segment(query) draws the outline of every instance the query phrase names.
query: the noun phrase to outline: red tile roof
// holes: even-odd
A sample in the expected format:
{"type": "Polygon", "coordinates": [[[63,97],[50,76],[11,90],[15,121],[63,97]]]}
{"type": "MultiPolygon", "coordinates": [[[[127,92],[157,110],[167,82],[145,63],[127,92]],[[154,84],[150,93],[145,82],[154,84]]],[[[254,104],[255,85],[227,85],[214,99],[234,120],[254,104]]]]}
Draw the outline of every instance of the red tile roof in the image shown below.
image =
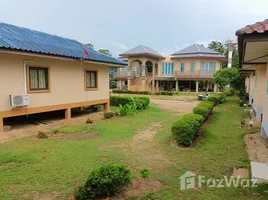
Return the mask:
{"type": "Polygon", "coordinates": [[[268,31],[268,19],[265,20],[261,22],[258,22],[254,24],[250,25],[247,25],[247,26],[236,31],[236,36],[247,34],[251,34],[255,32],[258,33],[263,33],[267,31],[268,31]]]}

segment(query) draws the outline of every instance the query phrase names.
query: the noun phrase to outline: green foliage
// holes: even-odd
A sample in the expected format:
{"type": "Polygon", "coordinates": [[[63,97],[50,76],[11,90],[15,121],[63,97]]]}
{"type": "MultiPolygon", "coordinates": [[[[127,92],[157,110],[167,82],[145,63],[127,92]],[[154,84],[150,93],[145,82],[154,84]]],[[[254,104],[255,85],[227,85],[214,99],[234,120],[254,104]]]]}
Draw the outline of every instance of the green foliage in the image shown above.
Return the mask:
{"type": "Polygon", "coordinates": [[[88,43],[86,44],[84,45],[90,48],[94,49],[94,45],[90,43],[88,43]]]}
{"type": "Polygon", "coordinates": [[[245,126],[246,122],[244,119],[241,121],[241,127],[243,128],[245,126]]]}
{"type": "Polygon", "coordinates": [[[183,116],[178,120],[174,122],[171,129],[173,137],[177,143],[177,144],[187,146],[191,145],[193,141],[198,134],[200,127],[201,126],[204,119],[201,115],[195,114],[187,114],[183,116]]]}
{"type": "Polygon", "coordinates": [[[119,194],[125,186],[129,185],[131,182],[131,174],[130,170],[125,167],[124,165],[114,164],[107,164],[91,172],[84,185],[76,190],[75,191],[75,195],[74,195],[76,200],[83,200],[94,199],[105,198],[113,196],[119,194]]]}
{"type": "Polygon", "coordinates": [[[108,56],[112,57],[112,56],[111,52],[107,49],[99,49],[98,52],[102,54],[104,54],[108,56]]]}
{"type": "Polygon", "coordinates": [[[145,168],[140,171],[140,176],[144,179],[149,177],[150,173],[151,173],[149,169],[145,168]]]}
{"type": "Polygon", "coordinates": [[[217,71],[214,75],[214,80],[217,85],[222,89],[228,85],[235,86],[240,82],[242,78],[241,77],[238,69],[236,68],[224,68],[224,69],[217,71]]]}
{"type": "Polygon", "coordinates": [[[193,111],[194,114],[198,114],[202,116],[206,119],[210,114],[210,110],[208,108],[200,106],[198,106],[194,108],[193,111]]]}
{"type": "Polygon", "coordinates": [[[114,113],[112,112],[105,112],[104,114],[104,118],[107,119],[112,119],[110,118],[114,117],[114,113]]]}
{"type": "Polygon", "coordinates": [[[218,105],[219,104],[221,99],[219,95],[215,94],[211,94],[210,96],[209,94],[208,101],[210,101],[214,102],[215,105],[218,105]]]}
{"type": "Polygon", "coordinates": [[[112,90],[113,93],[128,94],[140,94],[151,95],[152,93],[148,91],[138,91],[124,90],[112,90]]]}
{"type": "Polygon", "coordinates": [[[174,91],[162,91],[160,92],[156,92],[153,94],[158,95],[164,95],[171,96],[176,93],[172,92],[174,91]]]}
{"type": "Polygon", "coordinates": [[[109,83],[109,88],[112,89],[116,88],[117,86],[117,82],[113,80],[110,80],[109,83]]]}
{"type": "Polygon", "coordinates": [[[208,109],[210,113],[210,115],[213,111],[215,104],[213,101],[203,101],[197,105],[199,106],[197,107],[204,107],[208,109]]]}
{"type": "Polygon", "coordinates": [[[233,88],[229,88],[224,90],[224,94],[227,96],[232,96],[234,93],[234,89],[233,88]]]}
{"type": "Polygon", "coordinates": [[[38,139],[47,139],[48,137],[45,132],[39,131],[36,136],[38,139]]]}
{"type": "Polygon", "coordinates": [[[212,41],[208,44],[208,48],[209,48],[220,53],[220,54],[225,55],[227,54],[227,50],[226,46],[222,43],[218,41],[212,41]]]}
{"type": "Polygon", "coordinates": [[[131,103],[125,104],[123,107],[120,103],[119,108],[119,112],[121,116],[132,115],[136,115],[137,111],[137,108],[134,102],[129,102],[131,103]]]}
{"type": "Polygon", "coordinates": [[[137,97],[131,98],[133,97],[114,96],[111,96],[110,99],[110,105],[113,106],[119,106],[119,105],[123,106],[127,104],[131,104],[135,103],[135,106],[137,110],[142,110],[147,109],[150,103],[150,99],[147,97],[137,97]]]}

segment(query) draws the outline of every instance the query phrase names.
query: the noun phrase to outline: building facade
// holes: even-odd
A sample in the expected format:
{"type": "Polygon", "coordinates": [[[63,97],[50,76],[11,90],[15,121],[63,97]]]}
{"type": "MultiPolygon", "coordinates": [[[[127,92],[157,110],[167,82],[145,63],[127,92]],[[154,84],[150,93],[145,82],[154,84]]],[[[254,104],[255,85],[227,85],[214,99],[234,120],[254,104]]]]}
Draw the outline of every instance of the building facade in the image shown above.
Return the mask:
{"type": "Polygon", "coordinates": [[[154,91],[165,90],[188,91],[199,91],[199,89],[206,90],[217,91],[217,86],[213,82],[213,76],[217,71],[221,69],[222,63],[226,60],[224,56],[216,52],[201,45],[194,44],[194,45],[187,47],[168,56],[163,56],[151,48],[141,45],[134,48],[120,55],[122,60],[128,62],[128,66],[124,68],[119,68],[117,72],[114,73],[114,79],[117,80],[118,85],[118,89],[125,89],[137,91],[154,91]],[[200,82],[205,83],[207,84],[199,85],[200,82]]]}
{"type": "Polygon", "coordinates": [[[252,106],[254,110],[256,117],[256,121],[260,121],[262,128],[262,136],[266,138],[268,137],[268,70],[267,66],[268,62],[268,20],[251,25],[250,25],[238,30],[235,34],[238,36],[238,40],[239,54],[241,73],[245,75],[245,82],[248,94],[249,94],[249,102],[252,106]]]}
{"type": "Polygon", "coordinates": [[[71,109],[85,106],[101,104],[104,105],[106,110],[109,110],[109,67],[121,67],[126,65],[126,63],[99,53],[87,47],[76,41],[24,28],[2,23],[0,23],[0,106],[0,132],[2,132],[5,124],[4,119],[11,117],[60,110],[64,110],[66,119],[71,118],[71,109]],[[27,104],[18,106],[24,98],[27,99],[27,104]]]}

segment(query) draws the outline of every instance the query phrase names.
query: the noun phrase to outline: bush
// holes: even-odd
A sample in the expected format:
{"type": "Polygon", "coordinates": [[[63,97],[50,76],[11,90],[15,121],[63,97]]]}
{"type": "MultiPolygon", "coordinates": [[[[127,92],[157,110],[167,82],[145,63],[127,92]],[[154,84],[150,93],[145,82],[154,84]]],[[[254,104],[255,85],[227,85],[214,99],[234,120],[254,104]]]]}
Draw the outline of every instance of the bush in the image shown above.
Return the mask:
{"type": "Polygon", "coordinates": [[[150,174],[150,170],[149,170],[145,168],[141,170],[140,173],[140,174],[143,179],[148,178],[150,174]]]}
{"type": "Polygon", "coordinates": [[[128,94],[138,94],[151,95],[152,93],[148,91],[138,91],[124,90],[112,90],[113,93],[128,94]]]}
{"type": "Polygon", "coordinates": [[[135,102],[137,110],[142,110],[148,108],[148,107],[150,103],[150,99],[147,97],[133,97],[135,98],[129,97],[115,96],[111,96],[110,99],[110,105],[113,106],[117,106],[121,105],[123,106],[127,104],[135,102]]]}
{"type": "Polygon", "coordinates": [[[172,96],[173,94],[173,92],[171,91],[159,91],[161,92],[156,92],[153,94],[158,95],[167,95],[172,96]]]}
{"type": "Polygon", "coordinates": [[[120,104],[119,112],[121,116],[131,115],[135,115],[137,112],[137,108],[134,102],[126,104],[123,106],[120,104]]]}
{"type": "Polygon", "coordinates": [[[177,143],[177,144],[182,145],[188,146],[192,144],[193,141],[198,134],[199,130],[204,119],[201,115],[195,114],[187,114],[183,116],[178,120],[174,122],[171,129],[173,136],[173,137],[177,143]]]}
{"type": "Polygon", "coordinates": [[[212,113],[215,105],[214,102],[210,101],[201,101],[203,102],[199,103],[198,107],[204,107],[208,109],[210,114],[212,113]]]}
{"type": "Polygon", "coordinates": [[[39,131],[36,136],[38,139],[46,139],[49,137],[46,135],[47,134],[41,131],[39,131]]]}
{"type": "Polygon", "coordinates": [[[224,102],[225,100],[225,94],[223,93],[219,93],[221,94],[213,94],[209,95],[208,100],[209,101],[215,102],[213,103],[216,105],[217,105],[224,102]]]}
{"type": "Polygon", "coordinates": [[[194,114],[198,114],[202,116],[206,119],[210,114],[211,113],[209,109],[203,106],[204,107],[200,106],[198,106],[194,108],[193,111],[194,114]]]}
{"type": "Polygon", "coordinates": [[[233,88],[229,88],[224,90],[224,94],[227,96],[232,96],[234,93],[234,89],[233,88]]]}
{"type": "Polygon", "coordinates": [[[131,175],[130,170],[129,170],[123,165],[113,164],[109,164],[101,167],[91,172],[86,182],[83,186],[78,188],[75,192],[75,196],[74,194],[76,200],[83,200],[92,199],[105,198],[110,197],[119,194],[122,190],[123,188],[131,183],[131,175]]]}
{"type": "Polygon", "coordinates": [[[104,118],[107,119],[112,119],[110,118],[114,117],[114,113],[112,112],[105,112],[104,114],[104,118]]]}

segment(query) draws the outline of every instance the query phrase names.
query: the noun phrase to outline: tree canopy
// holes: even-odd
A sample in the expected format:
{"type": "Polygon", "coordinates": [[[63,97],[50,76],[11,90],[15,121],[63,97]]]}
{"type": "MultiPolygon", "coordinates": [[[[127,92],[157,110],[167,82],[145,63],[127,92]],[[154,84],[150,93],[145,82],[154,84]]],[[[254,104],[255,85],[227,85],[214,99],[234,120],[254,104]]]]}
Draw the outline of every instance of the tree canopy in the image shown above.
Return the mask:
{"type": "Polygon", "coordinates": [[[226,56],[228,55],[228,51],[226,46],[222,43],[218,41],[212,41],[208,44],[208,48],[212,49],[212,50],[216,51],[225,56],[226,56]]]}
{"type": "Polygon", "coordinates": [[[111,52],[107,49],[99,49],[98,52],[109,56],[112,56],[111,52]]]}
{"type": "Polygon", "coordinates": [[[94,45],[90,43],[84,44],[88,47],[94,49],[94,45]]]}
{"type": "Polygon", "coordinates": [[[228,85],[230,85],[235,88],[240,84],[241,78],[238,68],[237,68],[231,67],[233,68],[225,68],[221,70],[216,72],[214,75],[214,82],[222,89],[228,85]]]}

